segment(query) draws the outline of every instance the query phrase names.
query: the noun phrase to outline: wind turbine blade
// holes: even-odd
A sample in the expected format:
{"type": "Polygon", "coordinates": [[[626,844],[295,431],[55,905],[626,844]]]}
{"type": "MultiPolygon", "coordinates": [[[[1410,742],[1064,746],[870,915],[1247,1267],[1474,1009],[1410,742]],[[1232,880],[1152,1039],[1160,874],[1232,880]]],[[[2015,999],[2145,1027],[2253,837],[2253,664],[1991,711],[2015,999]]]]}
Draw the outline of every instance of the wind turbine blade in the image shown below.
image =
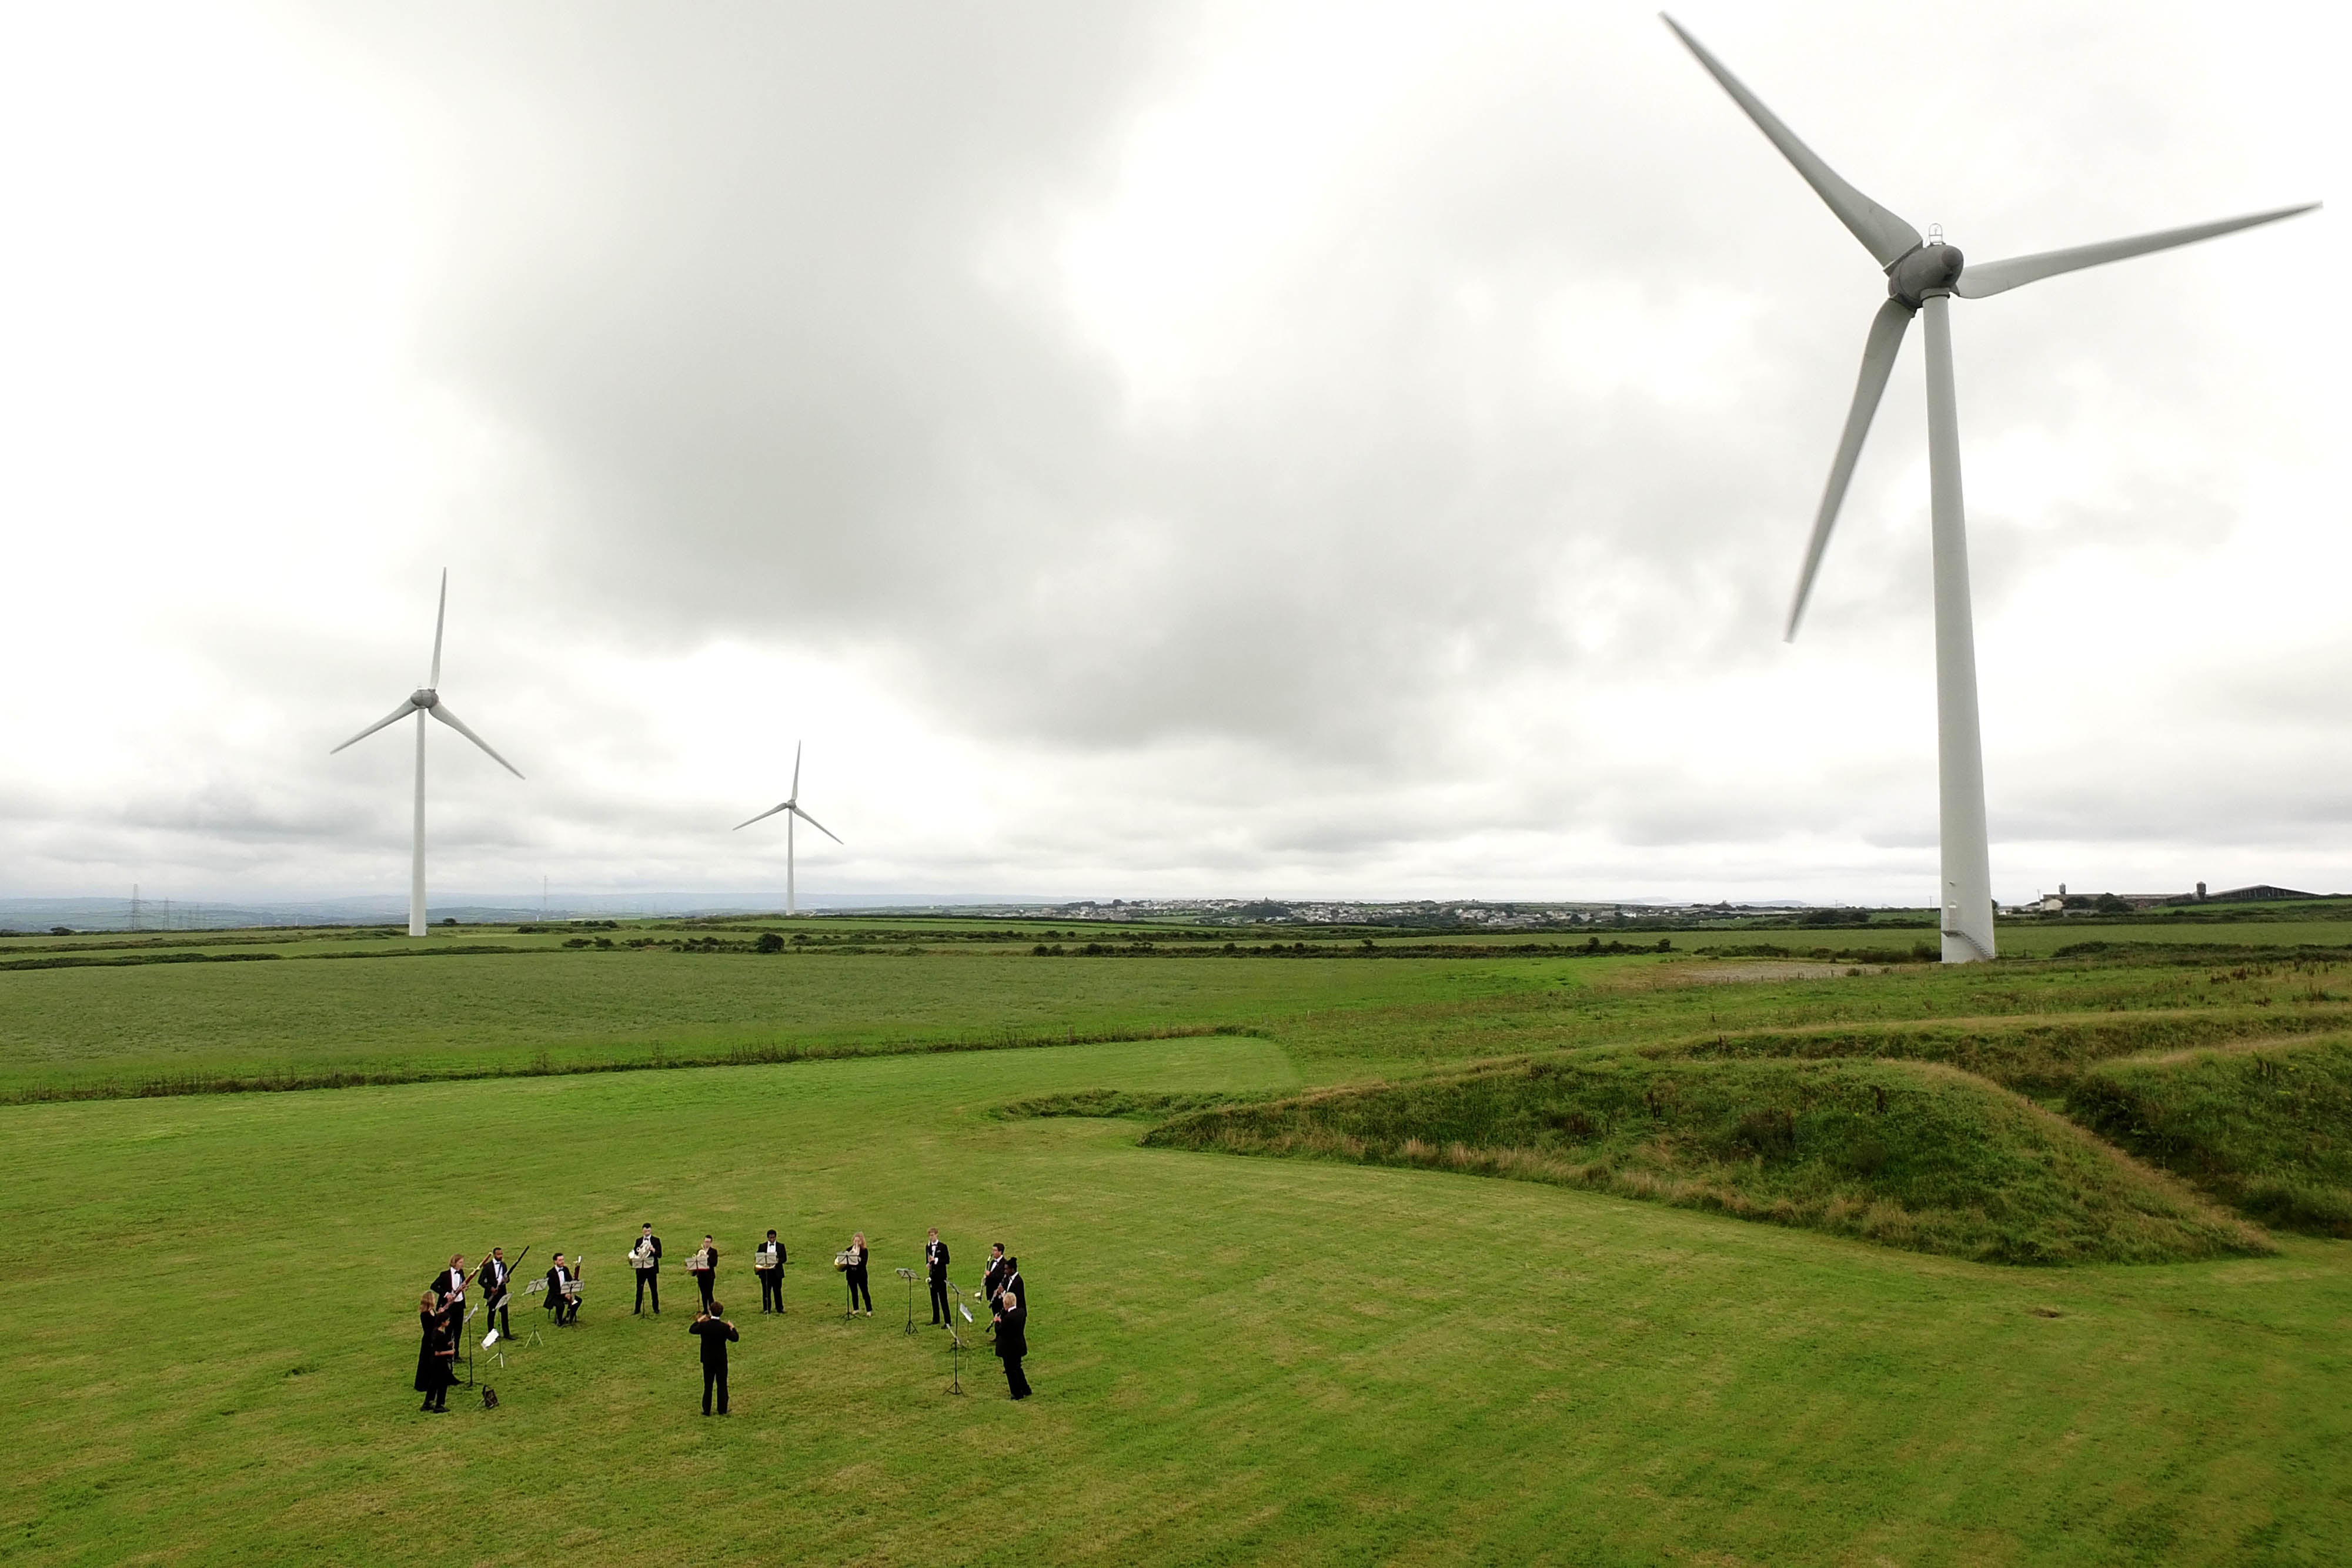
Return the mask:
{"type": "Polygon", "coordinates": [[[1981,298],[2049,277],[2178,246],[2299,214],[2317,208],[2321,204],[2312,203],[2139,235],[1977,265],[1966,265],[1953,290],[1963,298],[1981,298]]]}
{"type": "Polygon", "coordinates": [[[1867,433],[1888,381],[1913,313],[1901,300],[1889,298],[1881,305],[1870,328],[1854,396],[1810,539],[1800,579],[1789,613],[1784,640],[1794,639],[1827,544],[1867,433]]]}
{"type": "Polygon", "coordinates": [[[796,740],[795,759],[791,789],[790,799],[796,801],[801,768],[803,743],[796,740]]]}
{"type": "Polygon", "coordinates": [[[791,812],[802,820],[809,821],[813,827],[824,833],[837,843],[843,842],[835,834],[794,803],[790,806],[791,812]]]}
{"type": "Polygon", "coordinates": [[[331,750],[330,755],[333,755],[416,711],[417,705],[412,700],[406,700],[387,716],[368,727],[349,739],[331,750]]]}
{"type": "Polygon", "coordinates": [[[738,831],[741,828],[792,809],[791,802],[787,801],[780,804],[750,819],[743,822],[737,824],[735,829],[730,831],[738,831]]]}
{"type": "Polygon", "coordinates": [[[429,678],[426,684],[428,689],[437,689],[442,659],[443,635],[446,619],[446,588],[447,570],[445,567],[442,576],[436,616],[436,635],[429,678]]]}
{"type": "Polygon", "coordinates": [[[1801,141],[1735,77],[1671,16],[1661,12],[1661,17],[1688,48],[1884,267],[1923,243],[1921,235],[1912,225],[1853,188],[1801,141]]]}
{"type": "Polygon", "coordinates": [[[477,734],[468,727],[444,705],[437,704],[426,710],[433,717],[453,728],[471,741],[520,779],[525,777],[477,734]]]}

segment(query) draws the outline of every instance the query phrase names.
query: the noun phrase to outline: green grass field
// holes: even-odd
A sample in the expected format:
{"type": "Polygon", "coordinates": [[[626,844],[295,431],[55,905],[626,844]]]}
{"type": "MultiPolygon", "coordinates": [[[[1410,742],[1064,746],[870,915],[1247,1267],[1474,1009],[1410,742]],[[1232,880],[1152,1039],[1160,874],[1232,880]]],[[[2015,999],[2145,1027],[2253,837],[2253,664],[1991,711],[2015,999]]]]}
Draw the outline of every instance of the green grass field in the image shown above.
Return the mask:
{"type": "Polygon", "coordinates": [[[12,1349],[0,1372],[21,1474],[0,1500],[0,1561],[367,1563],[436,1552],[468,1562],[1580,1563],[2319,1563],[2343,1560],[2352,1521],[2352,1242],[2272,1228],[2260,1256],[2021,1269],[1628,1197],[1606,1185],[1497,1179],[1443,1161],[1265,1158],[1144,1145],[1156,1121],[1222,1097],[1373,1096],[1427,1132],[1540,1143],[1647,1170],[1651,1147],[1609,1121],[1662,1076],[1692,1085],[1687,1136],[1710,1152],[1706,1179],[1811,1203],[1853,1175],[2025,1193],[2087,1192],[2057,1113],[2126,1104],[2174,1140],[2111,1155],[2124,1207],[2226,1169],[2197,1201],[2221,1203],[2292,1154],[2320,1212],[2351,1176],[2336,1116],[2352,986],[2341,956],[2109,955],[1957,969],[1651,957],[1035,956],[1014,944],[777,955],[603,951],[499,936],[535,952],[466,956],[0,971],[0,1086],[23,1093],[174,1074],[294,1073],[363,1063],[517,1075],[323,1090],[0,1104],[0,1181],[23,1265],[0,1318],[12,1349]],[[489,1373],[502,1408],[415,1414],[414,1298],[438,1260],[497,1242],[587,1254],[583,1322],[489,1373]],[[943,1335],[902,1336],[904,1266],[937,1223],[971,1283],[990,1239],[1020,1253],[1032,1289],[1034,1400],[1014,1406],[985,1355],[951,1399],[943,1335]],[[621,1253],[649,1217],[677,1256],[711,1229],[727,1253],[721,1290],[741,1327],[730,1420],[703,1421],[687,1312],[632,1319],[621,1253]],[[566,1074],[565,1063],[644,1064],[782,1041],[871,1054],[743,1065],[566,1074]],[[858,1227],[877,1247],[878,1316],[843,1323],[829,1256],[858,1227]],[[1532,1058],[1587,1086],[1521,1129],[1524,1098],[1462,1093],[1532,1058]],[[772,1224],[793,1249],[785,1319],[761,1319],[745,1254],[772,1224]],[[2006,1153],[1903,1167],[1914,1150],[1945,1158],[1996,1123],[2032,1134],[2006,1153]],[[1021,1040],[1223,1027],[1251,1032],[1024,1047],[1021,1040]],[[1784,1097],[1791,1164],[1755,1140],[1784,1097]],[[1966,1092],[1913,1113],[1902,1092],[1947,1082],[1966,1092]],[[1885,1159],[1855,1164],[1853,1128],[1888,1141],[1885,1159]]]}

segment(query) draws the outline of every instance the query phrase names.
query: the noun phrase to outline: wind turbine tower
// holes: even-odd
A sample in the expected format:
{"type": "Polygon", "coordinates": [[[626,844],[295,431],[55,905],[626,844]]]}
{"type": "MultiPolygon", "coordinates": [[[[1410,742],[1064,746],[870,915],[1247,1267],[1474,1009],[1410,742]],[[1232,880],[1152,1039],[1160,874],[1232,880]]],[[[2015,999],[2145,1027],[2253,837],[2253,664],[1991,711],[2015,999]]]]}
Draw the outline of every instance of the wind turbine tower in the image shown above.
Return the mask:
{"type": "Polygon", "coordinates": [[[781,812],[787,816],[787,884],[786,915],[796,915],[794,819],[810,821],[811,825],[839,844],[842,841],[800,807],[797,800],[802,752],[801,743],[796,743],[791,795],[784,801],[735,826],[734,831],[781,812]]]}
{"type": "Polygon", "coordinates": [[[411,892],[408,935],[414,938],[427,936],[425,878],[425,718],[429,716],[457,730],[519,779],[524,776],[449,710],[438,695],[446,612],[447,571],[442,573],[435,640],[428,680],[389,715],[330,751],[331,756],[413,714],[416,715],[411,892]]]}
{"type": "Polygon", "coordinates": [[[1887,298],[1878,308],[1866,340],[1859,381],[1815,521],[1787,621],[1785,637],[1793,640],[1858,455],[1913,316],[1924,316],[1938,716],[1942,959],[1948,963],[1989,960],[1995,952],[1979,712],[1949,311],[1950,298],[1981,298],[2053,276],[2198,241],[2311,211],[2316,203],[1972,266],[1932,227],[1927,236],[1849,184],[1799,139],[1709,52],[1668,16],[1664,22],[1874,258],[1887,277],[1887,298]]]}

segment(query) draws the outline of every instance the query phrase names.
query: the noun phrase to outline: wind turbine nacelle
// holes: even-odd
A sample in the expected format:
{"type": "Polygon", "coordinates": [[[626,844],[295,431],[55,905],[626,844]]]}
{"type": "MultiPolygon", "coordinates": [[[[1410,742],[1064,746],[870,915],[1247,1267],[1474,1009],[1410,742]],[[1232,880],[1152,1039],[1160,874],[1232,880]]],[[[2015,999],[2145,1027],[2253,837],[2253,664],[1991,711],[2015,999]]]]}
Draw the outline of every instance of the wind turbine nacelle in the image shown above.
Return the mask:
{"type": "Polygon", "coordinates": [[[431,689],[420,688],[413,693],[410,700],[418,709],[430,709],[437,706],[437,693],[431,689]]]}
{"type": "Polygon", "coordinates": [[[1962,272],[1965,261],[1959,248],[1938,242],[1920,246],[1901,256],[1887,269],[1889,295],[1916,311],[1928,296],[1951,293],[1962,272]]]}

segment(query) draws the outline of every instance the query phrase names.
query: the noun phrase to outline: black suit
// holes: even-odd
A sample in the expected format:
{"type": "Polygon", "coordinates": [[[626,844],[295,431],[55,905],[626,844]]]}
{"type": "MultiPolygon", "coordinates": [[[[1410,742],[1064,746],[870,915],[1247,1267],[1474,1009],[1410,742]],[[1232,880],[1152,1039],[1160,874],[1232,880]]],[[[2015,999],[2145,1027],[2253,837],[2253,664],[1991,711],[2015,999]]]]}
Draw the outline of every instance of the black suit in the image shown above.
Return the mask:
{"type": "MultiPolygon", "coordinates": [[[[461,1297],[467,1288],[467,1278],[461,1270],[444,1268],[429,1281],[427,1287],[437,1296],[461,1297]]],[[[459,1310],[459,1320],[462,1324],[462,1306],[459,1310]]]]}
{"type": "Polygon", "coordinates": [[[1014,1307],[1008,1311],[1000,1309],[996,1322],[995,1352],[1003,1360],[1010,1397],[1016,1401],[1029,1396],[1031,1389],[1021,1365],[1028,1349],[1025,1336],[1026,1309],[1016,1295],[1014,1307]]]}
{"type": "Polygon", "coordinates": [[[870,1249],[863,1247],[849,1248],[852,1262],[845,1271],[848,1290],[849,1312],[854,1313],[859,1310],[860,1297],[864,1298],[864,1310],[870,1315],[872,1309],[872,1299],[868,1286],[867,1260],[870,1249]]]}
{"type": "MultiPolygon", "coordinates": [[[[992,1256],[983,1276],[982,1297],[989,1304],[992,1313],[996,1310],[994,1305],[1003,1280],[1010,1271],[1010,1263],[1001,1256],[992,1256]]],[[[987,1332],[992,1336],[996,1331],[992,1317],[987,1332]]]]}
{"type": "Polygon", "coordinates": [[[658,1270],[662,1249],[660,1239],[655,1236],[650,1238],[653,1263],[650,1268],[639,1268],[635,1269],[636,1283],[635,1312],[642,1313],[647,1291],[651,1291],[655,1314],[659,1314],[658,1291],[658,1270]]]}
{"type": "Polygon", "coordinates": [[[713,1392],[715,1387],[719,1415],[728,1414],[728,1343],[740,1339],[738,1330],[726,1320],[705,1316],[689,1324],[689,1333],[699,1338],[703,1376],[703,1415],[711,1415],[713,1392]]]}
{"type": "Polygon", "coordinates": [[[948,1293],[947,1270],[950,1259],[950,1249],[943,1242],[932,1241],[926,1246],[925,1253],[933,1324],[952,1323],[952,1313],[948,1293]]]}
{"type": "Polygon", "coordinates": [[[568,1325],[577,1319],[578,1302],[567,1299],[562,1286],[572,1276],[568,1269],[559,1266],[551,1266],[547,1274],[548,1304],[554,1314],[554,1321],[557,1326],[568,1325]]]}
{"type": "Polygon", "coordinates": [[[780,1313],[783,1311],[781,1284],[783,1250],[780,1243],[770,1241],[761,1244],[756,1251],[766,1267],[757,1269],[762,1290],[761,1311],[764,1314],[772,1309],[780,1313]]]}
{"type": "Polygon", "coordinates": [[[421,1341],[415,1388],[425,1396],[425,1408],[446,1407],[446,1390],[454,1381],[454,1339],[448,1312],[445,1310],[419,1311],[421,1341]]]}
{"type": "Polygon", "coordinates": [[[702,1310],[708,1313],[714,1301],[715,1278],[719,1259],[719,1249],[713,1245],[707,1249],[707,1268],[692,1270],[693,1276],[699,1290],[702,1310]]]}
{"type": "Polygon", "coordinates": [[[510,1270],[504,1263],[493,1259],[485,1260],[479,1273],[486,1301],[485,1312],[486,1325],[493,1322],[502,1338],[512,1337],[508,1318],[510,1270]]]}

